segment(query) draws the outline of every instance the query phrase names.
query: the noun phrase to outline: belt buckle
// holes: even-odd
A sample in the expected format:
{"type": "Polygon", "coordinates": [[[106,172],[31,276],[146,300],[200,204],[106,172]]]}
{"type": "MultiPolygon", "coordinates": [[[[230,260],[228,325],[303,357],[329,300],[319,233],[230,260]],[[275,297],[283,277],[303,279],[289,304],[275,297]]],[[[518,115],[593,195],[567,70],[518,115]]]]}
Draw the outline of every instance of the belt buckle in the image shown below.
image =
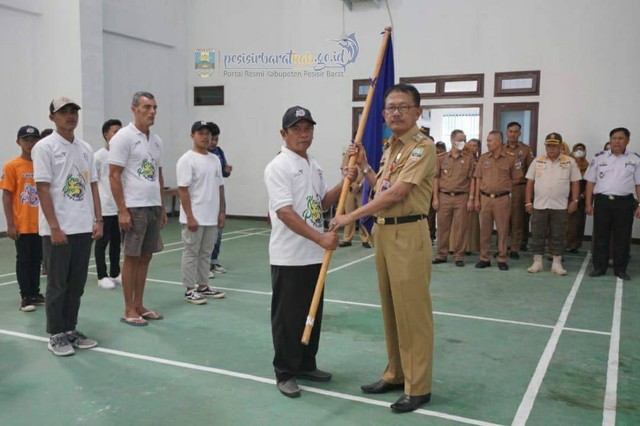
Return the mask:
{"type": "Polygon", "coordinates": [[[377,217],[376,219],[376,223],[379,225],[384,225],[385,223],[385,218],[381,217],[377,217]]]}
{"type": "Polygon", "coordinates": [[[615,196],[611,195],[608,195],[608,199],[611,200],[615,200],[615,196]]]}
{"type": "Polygon", "coordinates": [[[490,194],[490,198],[493,198],[491,199],[496,198],[496,194],[490,194]]]}
{"type": "Polygon", "coordinates": [[[452,195],[452,197],[456,195],[455,192],[451,192],[450,195],[451,197],[452,195]]]}

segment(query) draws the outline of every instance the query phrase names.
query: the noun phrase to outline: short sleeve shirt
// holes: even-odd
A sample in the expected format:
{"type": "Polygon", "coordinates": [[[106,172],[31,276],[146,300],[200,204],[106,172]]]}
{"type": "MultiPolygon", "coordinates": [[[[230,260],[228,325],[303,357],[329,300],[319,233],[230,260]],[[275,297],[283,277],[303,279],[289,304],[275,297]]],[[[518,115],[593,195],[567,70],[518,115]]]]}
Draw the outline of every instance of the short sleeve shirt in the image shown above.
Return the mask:
{"type": "MultiPolygon", "coordinates": [[[[55,215],[62,231],[69,235],[92,232],[95,216],[91,184],[98,180],[95,168],[93,151],[90,145],[86,142],[77,138],[71,143],[54,131],[51,135],[41,140],[33,147],[32,154],[34,169],[34,178],[36,183],[43,182],[50,184],[49,190],[53,204],[55,215]]],[[[52,233],[43,212],[40,207],[39,216],[39,235],[47,236],[52,233]]]]}
{"type": "Polygon", "coordinates": [[[474,168],[474,161],[472,156],[466,153],[461,153],[455,158],[450,151],[438,157],[436,174],[435,177],[439,179],[439,189],[443,192],[469,192],[470,188],[471,178],[473,178],[474,168]]]}
{"type": "Polygon", "coordinates": [[[11,192],[12,206],[12,210],[15,224],[17,229],[20,234],[38,234],[38,228],[39,200],[34,177],[33,166],[33,162],[20,157],[16,157],[5,164],[0,182],[0,189],[11,192]]]}
{"type": "Polygon", "coordinates": [[[264,178],[269,197],[269,212],[272,224],[272,228],[269,245],[270,264],[284,266],[301,266],[322,263],[324,255],[324,249],[320,246],[289,229],[277,216],[277,212],[281,207],[290,206],[310,226],[319,232],[324,232],[324,224],[322,206],[322,202],[327,192],[327,186],[323,171],[310,154],[307,160],[283,146],[281,152],[265,167],[264,178]]]}
{"type": "Polygon", "coordinates": [[[511,191],[514,183],[518,182],[522,177],[522,169],[515,169],[515,157],[503,149],[496,157],[491,151],[481,155],[476,166],[475,173],[475,177],[481,179],[480,184],[480,191],[491,194],[499,194],[511,191]]]}
{"type": "Polygon", "coordinates": [[[526,173],[526,179],[534,181],[534,200],[533,205],[534,209],[541,210],[545,209],[562,210],[566,209],[571,187],[571,182],[581,181],[581,173],[574,159],[566,155],[561,154],[554,162],[545,155],[536,157],[526,173]]]}
{"type": "Polygon", "coordinates": [[[97,177],[98,175],[98,184],[102,215],[105,216],[112,216],[117,215],[117,206],[113,197],[109,177],[109,168],[108,159],[109,153],[106,148],[100,148],[94,155],[97,177]]]}
{"type": "Polygon", "coordinates": [[[109,159],[109,164],[113,164],[124,168],[121,176],[125,202],[127,208],[161,206],[161,197],[159,179],[162,151],[162,140],[154,133],[150,132],[148,137],[131,123],[129,125],[119,130],[110,142],[109,159]]]}
{"type": "Polygon", "coordinates": [[[433,188],[433,180],[436,170],[436,152],[434,144],[415,126],[399,138],[395,136],[390,137],[386,144],[382,155],[375,188],[376,195],[385,191],[398,182],[404,182],[413,184],[412,188],[402,200],[376,213],[379,217],[398,217],[422,214],[426,215],[429,211],[433,188]]]}
{"type": "Polygon", "coordinates": [[[619,196],[636,195],[636,185],[640,185],[640,156],[627,150],[624,154],[617,156],[610,151],[604,151],[596,155],[590,164],[584,176],[585,180],[595,183],[594,190],[594,194],[601,194],[619,196]]]}
{"type": "MultiPolygon", "coordinates": [[[[189,150],[178,161],[176,166],[177,186],[182,187],[187,187],[191,203],[192,214],[200,226],[217,226],[220,207],[220,187],[224,185],[220,160],[215,154],[210,153],[202,154],[189,150]]],[[[179,222],[187,224],[187,216],[181,204],[179,222]]]]}

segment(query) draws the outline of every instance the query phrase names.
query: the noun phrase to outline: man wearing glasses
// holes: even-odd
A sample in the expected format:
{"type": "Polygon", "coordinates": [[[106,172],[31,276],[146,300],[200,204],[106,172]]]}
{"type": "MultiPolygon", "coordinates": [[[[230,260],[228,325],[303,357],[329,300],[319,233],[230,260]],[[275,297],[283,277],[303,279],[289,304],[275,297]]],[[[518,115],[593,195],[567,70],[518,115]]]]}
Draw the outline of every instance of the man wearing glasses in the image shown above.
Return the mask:
{"type": "MultiPolygon", "coordinates": [[[[283,117],[281,135],[285,143],[280,152],[265,168],[264,177],[269,196],[269,209],[272,225],[269,247],[272,285],[271,320],[275,354],[273,362],[278,388],[285,396],[293,398],[300,396],[297,378],[320,382],[331,380],[332,374],[317,369],[316,362],[322,319],[322,298],[319,304],[309,343],[306,347],[300,342],[324,256],[325,250],[335,250],[338,243],[337,233],[324,233],[323,212],[338,200],[343,182],[329,190],[321,167],[308,152],[313,140],[315,122],[308,109],[298,106],[288,108],[283,117]]],[[[352,182],[357,176],[357,170],[353,166],[346,175],[352,182]]]]}
{"type": "Polygon", "coordinates": [[[384,96],[384,119],[393,134],[385,145],[378,173],[374,173],[368,163],[364,150],[360,144],[351,146],[348,155],[357,155],[357,162],[375,193],[372,201],[348,214],[332,219],[330,227],[335,230],[364,216],[374,214],[376,224],[373,229],[376,263],[387,347],[388,363],[381,379],[372,384],[360,387],[363,392],[376,394],[404,388],[404,393],[391,407],[394,412],[410,412],[430,401],[432,381],[433,325],[430,288],[432,249],[426,217],[429,209],[436,166],[436,152],[434,144],[419,130],[416,123],[421,114],[419,93],[413,85],[399,84],[388,89],[384,96]]]}

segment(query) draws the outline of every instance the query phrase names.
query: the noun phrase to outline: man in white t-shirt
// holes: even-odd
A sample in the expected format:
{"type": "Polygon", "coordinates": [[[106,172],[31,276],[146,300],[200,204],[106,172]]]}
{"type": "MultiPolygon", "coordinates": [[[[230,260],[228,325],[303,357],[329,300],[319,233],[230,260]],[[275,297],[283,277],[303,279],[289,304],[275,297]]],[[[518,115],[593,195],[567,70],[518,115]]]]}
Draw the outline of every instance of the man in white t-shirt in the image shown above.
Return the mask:
{"type": "Polygon", "coordinates": [[[94,154],[102,212],[103,226],[103,236],[96,242],[94,252],[98,282],[99,287],[105,289],[113,289],[121,283],[120,268],[120,252],[121,236],[118,221],[117,208],[111,190],[109,179],[109,165],[108,161],[109,151],[109,142],[112,138],[123,126],[119,119],[109,119],[102,125],[102,134],[105,140],[105,145],[94,154]],[[109,248],[109,273],[107,273],[105,254],[107,245],[109,248]]]}
{"type": "Polygon", "coordinates": [[[143,297],[149,263],[153,254],[163,249],[160,231],[166,223],[166,214],[162,201],[161,192],[164,183],[161,164],[162,140],[149,129],[154,124],[158,106],[152,93],[146,92],[136,92],[133,96],[131,109],[134,116],[134,122],[121,129],[110,141],[109,159],[110,170],[109,174],[112,193],[117,206],[119,225],[124,234],[124,259],[122,269],[122,285],[125,304],[125,310],[121,322],[134,326],[148,326],[147,320],[159,320],[163,318],[160,314],[144,307],[143,297]]]}
{"type": "Polygon", "coordinates": [[[182,271],[183,283],[186,289],[184,298],[187,302],[198,305],[206,303],[206,296],[218,299],[224,297],[224,293],[214,290],[208,286],[210,256],[217,238],[218,227],[223,228],[225,219],[225,205],[224,186],[221,163],[218,157],[207,150],[214,130],[214,124],[206,121],[196,121],[191,128],[192,149],[186,152],[178,161],[176,167],[177,184],[181,202],[179,220],[182,225],[182,238],[183,244],[182,271]]]}
{"type": "MultiPolygon", "coordinates": [[[[342,183],[328,190],[322,170],[317,162],[307,152],[312,142],[315,122],[308,110],[299,106],[288,108],[283,117],[281,135],[285,143],[280,152],[265,168],[264,177],[269,196],[269,209],[272,225],[269,247],[272,284],[271,318],[273,343],[275,351],[273,362],[278,388],[286,397],[297,397],[301,394],[295,378],[324,382],[331,380],[331,374],[317,369],[316,362],[322,319],[322,298],[319,305],[309,343],[306,347],[300,342],[322,263],[325,250],[334,250],[338,243],[337,233],[324,233],[323,212],[339,199],[342,183]]],[[[354,166],[346,174],[352,182],[358,175],[354,166]]]]}
{"type": "Polygon", "coordinates": [[[33,149],[34,176],[40,201],[39,222],[39,232],[42,237],[48,264],[46,300],[47,332],[51,334],[47,348],[56,356],[74,355],[74,347],[85,349],[97,346],[97,341],[88,338],[76,329],[81,297],[86,283],[92,240],[102,236],[102,217],[92,148],[88,143],[75,137],[74,132],[78,124],[80,105],[68,98],[62,97],[52,101],[49,108],[51,121],[55,123],[56,131],[36,144],[33,149]]]}

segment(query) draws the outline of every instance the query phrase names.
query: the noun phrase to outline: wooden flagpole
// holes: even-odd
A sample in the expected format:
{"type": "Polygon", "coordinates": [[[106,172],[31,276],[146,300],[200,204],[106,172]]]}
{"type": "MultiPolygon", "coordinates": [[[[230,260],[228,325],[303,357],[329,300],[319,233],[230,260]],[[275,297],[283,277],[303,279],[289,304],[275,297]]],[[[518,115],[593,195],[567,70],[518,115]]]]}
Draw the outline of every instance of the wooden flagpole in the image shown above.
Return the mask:
{"type": "MultiPolygon", "coordinates": [[[[392,29],[389,25],[385,30],[374,71],[371,78],[371,84],[368,92],[356,135],[354,142],[361,143],[370,109],[377,83],[378,76],[381,68],[389,38],[391,34],[392,29]]],[[[306,321],[304,332],[301,341],[304,345],[308,344],[322,293],[329,265],[334,250],[326,250],[323,262],[316,285],[312,301],[306,321]]],[[[351,182],[348,178],[344,178],[336,213],[336,216],[343,215],[346,199],[351,182]]],[[[356,163],[356,156],[351,156],[348,163],[348,167],[354,167],[356,163]]]]}

